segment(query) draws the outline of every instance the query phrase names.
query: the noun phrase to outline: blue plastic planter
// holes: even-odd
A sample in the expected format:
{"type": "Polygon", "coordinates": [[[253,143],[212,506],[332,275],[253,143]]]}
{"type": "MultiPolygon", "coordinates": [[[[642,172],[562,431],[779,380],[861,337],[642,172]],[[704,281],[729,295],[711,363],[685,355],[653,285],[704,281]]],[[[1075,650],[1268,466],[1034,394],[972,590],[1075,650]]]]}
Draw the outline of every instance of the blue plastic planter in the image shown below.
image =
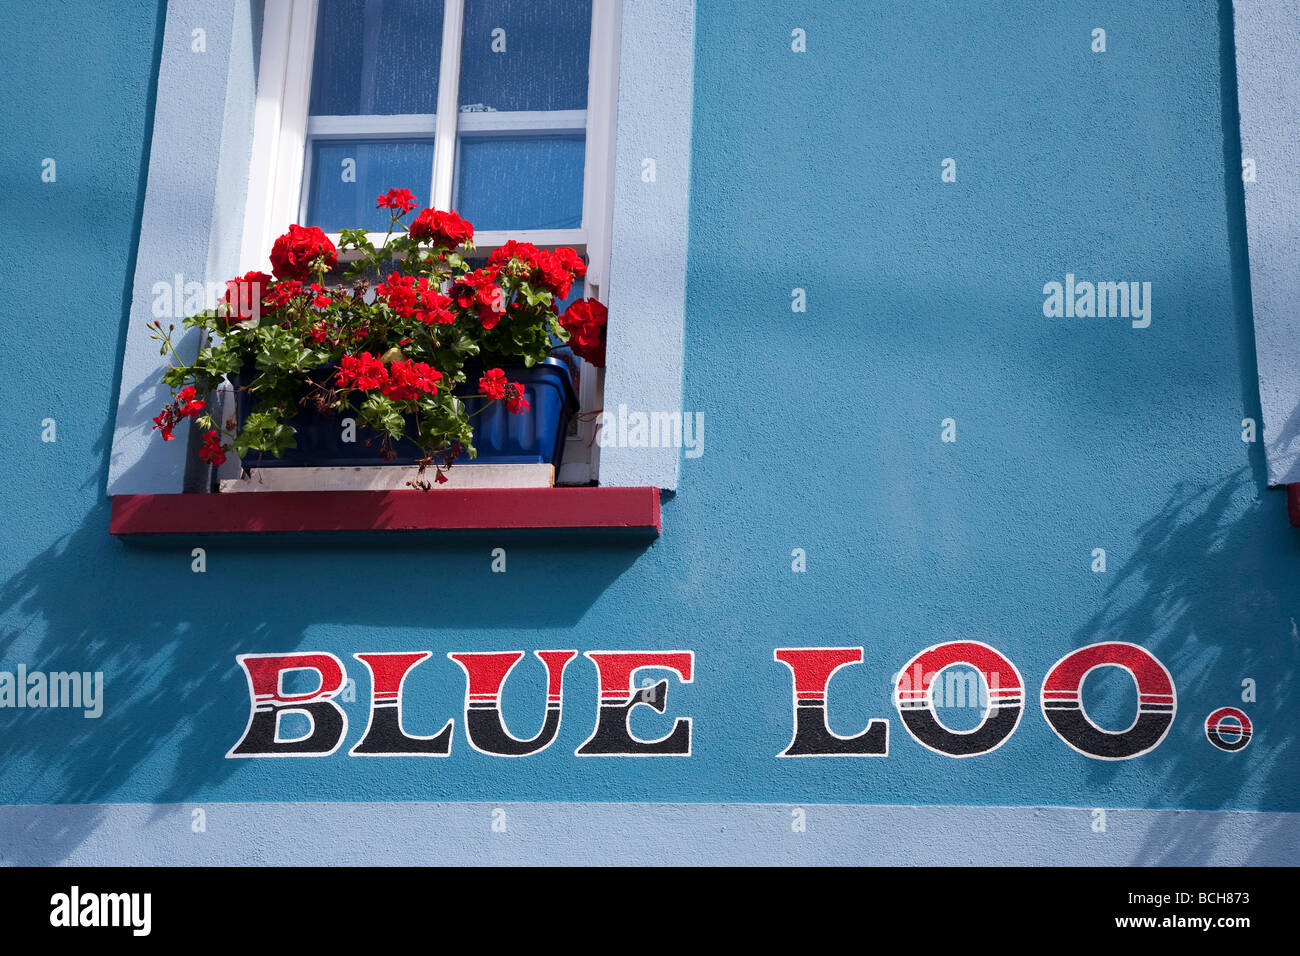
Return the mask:
{"type": "MultiPolygon", "coordinates": [[[[456,459],[455,464],[544,463],[560,468],[569,420],[579,407],[568,368],[557,359],[550,358],[530,369],[520,366],[502,367],[509,379],[523,384],[530,409],[522,414],[510,414],[502,401],[494,403],[485,411],[480,411],[489,401],[477,393],[481,369],[466,366],[467,382],[455,391],[465,404],[473,427],[477,457],[471,460],[465,452],[456,459]]],[[[392,445],[398,457],[387,460],[380,455],[380,434],[358,425],[355,443],[342,441],[341,415],[328,418],[311,409],[305,409],[288,422],[297,430],[297,447],[287,451],[281,459],[268,454],[244,460],[244,466],[261,468],[384,465],[412,465],[424,456],[415,443],[405,439],[392,445]]],[[[236,391],[236,415],[240,428],[257,405],[247,392],[236,391]]],[[[249,369],[236,379],[249,382],[257,373],[249,369]]]]}

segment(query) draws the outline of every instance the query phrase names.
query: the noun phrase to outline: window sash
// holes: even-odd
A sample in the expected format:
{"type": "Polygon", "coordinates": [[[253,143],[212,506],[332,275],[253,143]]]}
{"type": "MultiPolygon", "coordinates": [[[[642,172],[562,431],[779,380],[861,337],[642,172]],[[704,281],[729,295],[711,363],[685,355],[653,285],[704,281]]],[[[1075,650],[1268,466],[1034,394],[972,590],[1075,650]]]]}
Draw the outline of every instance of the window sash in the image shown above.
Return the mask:
{"type": "Polygon", "coordinates": [[[546,245],[570,244],[592,258],[587,282],[603,297],[611,226],[610,190],[617,80],[617,46],[621,0],[593,0],[587,110],[560,111],[514,111],[460,113],[458,104],[464,0],[444,0],[443,48],[440,68],[438,113],[389,116],[308,116],[318,8],[318,0],[267,0],[254,124],[254,148],[241,262],[249,269],[263,265],[270,242],[293,222],[301,221],[305,198],[309,193],[307,153],[309,139],[375,136],[397,139],[433,135],[436,152],[428,205],[445,209],[451,207],[459,131],[474,135],[584,132],[585,152],[582,227],[576,230],[490,231],[476,236],[478,248],[489,251],[509,237],[546,245]]]}
{"type": "MultiPolygon", "coordinates": [[[[489,253],[510,238],[542,247],[568,245],[589,259],[584,294],[606,303],[612,225],[612,186],[622,0],[592,0],[587,110],[459,112],[459,91],[465,0],[445,0],[437,113],[389,116],[308,116],[318,11],[318,0],[267,0],[254,119],[254,143],[239,271],[266,267],[270,243],[293,222],[302,222],[310,189],[309,142],[317,138],[435,138],[435,150],[428,205],[443,209],[451,209],[460,131],[475,135],[580,132],[585,134],[582,223],[579,229],[482,231],[475,234],[476,250],[489,253]]],[[[580,422],[577,436],[567,441],[564,468],[565,480],[583,481],[598,475],[599,446],[594,443],[595,423],[580,422]]],[[[590,367],[582,378],[580,400],[584,409],[598,409],[603,391],[603,372],[590,367]]],[[[371,234],[371,242],[382,243],[383,234],[371,234]]]]}
{"type": "MultiPolygon", "coordinates": [[[[540,245],[567,245],[584,254],[603,254],[603,243],[589,240],[594,225],[603,238],[609,163],[612,139],[603,127],[613,122],[607,108],[616,76],[612,71],[617,23],[616,0],[593,0],[590,39],[587,110],[459,112],[465,0],[444,0],[443,26],[437,113],[345,116],[307,115],[318,12],[318,0],[282,0],[293,9],[286,73],[281,159],[275,180],[285,186],[274,195],[274,222],[304,221],[311,187],[310,143],[315,139],[370,138],[381,139],[434,138],[435,146],[428,205],[441,209],[452,209],[460,133],[474,136],[584,133],[585,150],[582,226],[574,230],[493,230],[476,233],[476,248],[489,252],[511,238],[540,245]],[[301,89],[302,97],[289,98],[290,87],[301,89]]],[[[601,266],[592,285],[600,288],[601,266]]]]}

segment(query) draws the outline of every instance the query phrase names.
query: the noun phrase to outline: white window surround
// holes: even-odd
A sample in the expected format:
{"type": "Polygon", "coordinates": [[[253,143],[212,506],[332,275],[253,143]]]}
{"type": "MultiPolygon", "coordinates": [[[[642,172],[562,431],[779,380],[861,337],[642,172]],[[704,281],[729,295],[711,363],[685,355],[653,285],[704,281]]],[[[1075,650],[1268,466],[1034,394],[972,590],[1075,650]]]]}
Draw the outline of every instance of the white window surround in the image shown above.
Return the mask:
{"type": "MultiPolygon", "coordinates": [[[[1300,366],[1297,360],[1300,325],[1300,184],[1296,145],[1300,140],[1300,74],[1295,53],[1300,47],[1300,7],[1282,0],[1233,1],[1239,123],[1243,161],[1251,160],[1255,178],[1243,183],[1255,347],[1262,420],[1261,435],[1267,460],[1268,485],[1281,486],[1300,482],[1300,366]]],[[[1242,417],[1254,417],[1254,408],[1247,404],[1242,417]]]]}
{"type": "MultiPolygon", "coordinates": [[[[309,59],[315,30],[292,30],[293,17],[314,15],[315,0],[266,0],[262,35],[289,37],[290,45],[268,61],[263,48],[256,85],[258,4],[243,0],[172,0],[168,3],[147,185],[108,480],[108,494],[167,494],[188,490],[185,476],[194,456],[183,440],[162,443],[150,423],[168,395],[158,380],[166,364],[147,335],[158,285],[174,278],[219,285],[260,261],[280,216],[294,221],[302,188],[281,190],[281,177],[301,177],[309,76],[285,82],[295,54],[309,59]],[[200,56],[189,47],[195,23],[207,26],[207,52],[200,56]],[[268,129],[276,140],[288,129],[298,148],[261,148],[268,129]],[[243,223],[245,209],[264,209],[264,221],[243,223]],[[276,23],[291,25],[276,35],[276,23]],[[273,172],[264,165],[276,156],[273,172]]],[[[589,142],[584,191],[583,248],[592,259],[590,287],[611,310],[604,406],[680,414],[693,69],[694,0],[595,0],[594,26],[618,34],[618,98],[590,90],[586,132],[613,140],[613,164],[605,178],[590,166],[598,150],[589,142]],[[654,158],[658,174],[653,182],[642,181],[642,161],[654,158]],[[618,120],[601,124],[590,115],[599,109],[618,120]],[[589,202],[593,192],[614,202],[589,202]],[[602,209],[587,222],[587,209],[602,209]]],[[[604,447],[600,453],[601,485],[676,488],[681,449],[604,447]]],[[[440,81],[439,117],[453,123],[466,116],[454,108],[455,85],[440,81]]],[[[435,166],[447,180],[434,182],[434,196],[451,194],[452,157],[436,153],[435,166]]],[[[512,238],[573,244],[571,229],[559,240],[546,233],[511,233],[512,238]]],[[[180,340],[182,355],[198,347],[193,332],[180,340]]],[[[454,150],[454,137],[439,137],[436,150],[454,150]]],[[[506,239],[484,232],[480,249],[506,239]]]]}

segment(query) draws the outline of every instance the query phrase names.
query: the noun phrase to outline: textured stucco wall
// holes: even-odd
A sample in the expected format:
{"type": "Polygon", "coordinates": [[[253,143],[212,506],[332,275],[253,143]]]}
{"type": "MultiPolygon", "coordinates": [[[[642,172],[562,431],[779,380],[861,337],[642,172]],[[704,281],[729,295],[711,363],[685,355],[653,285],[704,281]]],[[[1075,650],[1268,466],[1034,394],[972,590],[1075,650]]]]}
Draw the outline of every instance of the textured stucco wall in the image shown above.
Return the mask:
{"type": "MultiPolygon", "coordinates": [[[[149,92],[160,50],[159,10],[122,2],[36,13],[10,2],[6,69],[19,94],[4,102],[3,209],[49,274],[38,295],[0,315],[0,444],[7,456],[0,576],[0,668],[104,670],[106,710],[96,721],[68,711],[0,710],[0,804],[162,804],[466,801],[959,805],[1102,808],[1296,811],[1300,562],[1281,498],[1268,492],[1262,446],[1240,441],[1240,419],[1259,415],[1226,4],[1034,3],[1018,10],[921,0],[913,4],[701,3],[696,22],[684,405],[705,415],[705,455],[685,462],[655,543],[496,535],[360,543],[327,537],[274,543],[195,541],[141,549],[109,538],[105,484],[141,200],[149,92]],[[1179,715],[1160,749],[1130,762],[1091,761],[1064,746],[1031,703],[1015,736],[992,755],[957,761],[926,751],[907,736],[889,702],[889,676],[920,648],[958,637],[985,640],[1013,658],[1032,690],[1069,649],[1109,637],[1146,645],[1166,663],[1179,687],[1179,715]],[[596,680],[584,659],[571,665],[559,741],[539,756],[507,761],[472,752],[459,725],[464,683],[447,650],[694,648],[696,680],[670,690],[669,712],[694,718],[694,753],[687,759],[575,759],[573,750],[591,731],[596,680]],[[435,656],[407,682],[409,731],[426,734],[457,718],[449,759],[225,760],[247,719],[247,690],[235,654],[299,649],[333,651],[359,680],[348,745],[365,725],[367,681],[353,651],[431,649],[435,656]],[[847,735],[873,717],[892,718],[888,758],[776,760],[790,736],[790,675],[770,654],[785,645],[864,645],[866,662],[835,677],[832,726],[847,735]],[[1152,282],[1153,321],[1045,318],[1042,287],[1065,278],[1152,282]],[[1252,715],[1257,736],[1240,754],[1213,750],[1200,727],[1210,710],[1233,703],[1252,715]],[[58,157],[58,183],[40,182],[41,157],[58,157]],[[207,573],[191,573],[190,547],[207,547],[207,573]],[[491,548],[508,550],[508,573],[490,573],[491,548]],[[58,442],[39,441],[44,417],[59,419],[58,442]],[[1092,28],[1107,30],[1107,53],[1090,51],[1092,28]],[[942,419],[956,419],[957,443],[940,442],[942,419]],[[790,311],[793,287],[806,289],[807,312],[790,311]],[[1090,571],[1093,548],[1107,550],[1107,572],[1090,571]],[[792,29],[807,31],[807,53],[791,52],[792,29]],[[793,548],[807,552],[807,573],[791,572],[793,548]],[[1257,701],[1241,703],[1244,678],[1257,681],[1257,701]],[[946,157],[957,160],[956,183],[939,178],[946,157]]],[[[47,859],[67,859],[119,824],[147,839],[149,822],[92,809],[46,837],[47,859]]],[[[536,666],[511,677],[505,712],[521,737],[535,729],[536,666]]],[[[1084,701],[1112,726],[1132,711],[1132,686],[1109,678],[1084,701]]],[[[1080,858],[1106,863],[1164,834],[1137,828],[1122,852],[1082,833],[1080,858]]],[[[1180,830],[1187,854],[1237,827],[1199,817],[1180,830]]],[[[1250,848],[1296,835],[1273,817],[1251,826],[1250,848]]],[[[902,840],[907,827],[842,831],[902,840]]],[[[186,826],[184,811],[158,809],[151,818],[186,826]]],[[[665,726],[661,717],[639,714],[640,730],[665,726]]]]}

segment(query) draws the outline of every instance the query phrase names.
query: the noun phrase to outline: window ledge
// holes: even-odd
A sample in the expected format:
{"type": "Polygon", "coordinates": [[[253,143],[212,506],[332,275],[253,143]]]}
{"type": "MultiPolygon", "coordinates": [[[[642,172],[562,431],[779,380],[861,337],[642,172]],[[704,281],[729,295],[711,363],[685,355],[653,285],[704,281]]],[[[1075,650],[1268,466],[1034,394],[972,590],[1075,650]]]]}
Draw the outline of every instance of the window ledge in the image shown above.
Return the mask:
{"type": "Polygon", "coordinates": [[[658,535],[660,531],[660,494],[656,487],[561,488],[369,491],[266,492],[253,494],[141,494],[113,496],[109,532],[124,537],[186,534],[408,531],[494,529],[604,529],[658,535]]]}

